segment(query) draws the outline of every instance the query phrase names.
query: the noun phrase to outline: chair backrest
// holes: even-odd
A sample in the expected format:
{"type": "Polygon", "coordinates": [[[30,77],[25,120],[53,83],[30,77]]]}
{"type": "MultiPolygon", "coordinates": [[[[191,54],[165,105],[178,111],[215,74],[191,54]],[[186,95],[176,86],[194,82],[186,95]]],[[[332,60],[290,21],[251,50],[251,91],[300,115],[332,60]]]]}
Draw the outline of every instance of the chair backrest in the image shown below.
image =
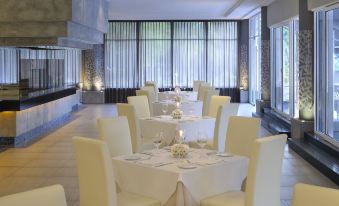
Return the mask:
{"type": "Polygon", "coordinates": [[[204,101],[205,97],[205,93],[206,95],[205,91],[209,90],[213,90],[215,89],[211,86],[206,85],[208,86],[202,86],[202,83],[199,87],[198,94],[198,100],[203,101],[204,101]]]}
{"type": "Polygon", "coordinates": [[[286,143],[287,135],[276,135],[278,136],[267,137],[258,139],[254,142],[251,155],[247,179],[246,183],[245,202],[245,206],[280,206],[280,182],[282,165],[284,150],[286,143]]]}
{"type": "Polygon", "coordinates": [[[216,121],[214,131],[214,136],[213,149],[217,150],[217,151],[221,152],[225,151],[225,143],[229,119],[232,116],[237,116],[238,112],[239,104],[237,103],[229,103],[231,104],[227,104],[219,106],[218,112],[216,117],[216,121]]]}
{"type": "Polygon", "coordinates": [[[130,131],[127,117],[125,116],[118,116],[120,117],[110,118],[102,118],[98,119],[98,126],[100,134],[100,138],[104,141],[105,141],[109,149],[111,156],[113,157],[121,155],[131,154],[133,153],[132,149],[132,145],[130,131]]]}
{"type": "Polygon", "coordinates": [[[139,151],[139,147],[141,146],[141,131],[139,121],[136,115],[135,109],[133,105],[127,104],[123,104],[119,103],[118,102],[117,107],[118,116],[125,116],[127,117],[129,126],[133,153],[135,153],[139,151]]]}
{"type": "Polygon", "coordinates": [[[225,104],[229,104],[231,100],[231,97],[227,96],[220,96],[212,95],[209,103],[207,116],[214,117],[216,117],[217,116],[218,108],[223,105],[225,104]]]}
{"type": "Polygon", "coordinates": [[[135,107],[135,111],[136,111],[137,118],[146,118],[150,117],[150,108],[147,96],[129,96],[131,97],[127,97],[128,103],[129,104],[133,105],[135,107]]]}
{"type": "Polygon", "coordinates": [[[304,184],[299,183],[295,185],[292,201],[292,206],[326,206],[338,206],[339,204],[339,190],[334,189],[304,184]]]}
{"type": "Polygon", "coordinates": [[[77,164],[79,181],[80,201],[80,206],[89,206],[93,205],[108,206],[117,206],[117,199],[116,188],[111,159],[108,149],[107,145],[103,141],[94,139],[79,137],[73,137],[73,142],[75,149],[75,153],[77,164]]]}
{"type": "Polygon", "coordinates": [[[206,90],[204,91],[203,100],[203,110],[202,112],[203,116],[207,116],[208,114],[209,107],[211,100],[212,96],[219,95],[219,90],[206,90]]]}
{"type": "Polygon", "coordinates": [[[61,185],[52,185],[54,186],[50,186],[36,189],[28,191],[10,195],[2,197],[0,197],[0,205],[3,206],[58,206],[67,206],[64,189],[61,185]]]}
{"type": "Polygon", "coordinates": [[[198,92],[199,88],[201,84],[201,83],[205,83],[207,82],[203,81],[195,80],[197,81],[193,81],[193,91],[198,92]]]}
{"type": "Polygon", "coordinates": [[[139,96],[147,96],[149,104],[150,115],[153,116],[153,102],[157,101],[155,100],[155,96],[154,91],[144,90],[140,89],[142,90],[136,90],[136,95],[139,96]]]}
{"type": "Polygon", "coordinates": [[[149,86],[153,87],[154,92],[157,93],[159,92],[159,90],[156,82],[154,81],[146,81],[145,84],[145,86],[149,86]]]}
{"type": "Polygon", "coordinates": [[[233,116],[229,118],[229,122],[227,131],[225,149],[226,152],[244,156],[250,157],[253,144],[256,139],[258,135],[260,124],[260,119],[257,118],[233,116]]]}

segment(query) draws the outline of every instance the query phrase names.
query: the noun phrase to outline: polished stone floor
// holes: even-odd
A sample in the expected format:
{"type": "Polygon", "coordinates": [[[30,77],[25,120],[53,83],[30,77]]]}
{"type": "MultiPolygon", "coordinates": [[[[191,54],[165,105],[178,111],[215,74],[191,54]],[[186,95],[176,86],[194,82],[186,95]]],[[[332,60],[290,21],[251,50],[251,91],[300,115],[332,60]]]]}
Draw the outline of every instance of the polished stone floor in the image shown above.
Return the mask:
{"type": "MultiPolygon", "coordinates": [[[[54,184],[61,184],[64,186],[68,203],[68,206],[79,205],[79,195],[76,166],[71,138],[74,136],[80,136],[98,138],[98,133],[96,127],[96,118],[101,117],[116,116],[116,110],[114,105],[87,105],[78,112],[74,114],[74,118],[67,124],[63,127],[44,137],[40,140],[26,148],[18,149],[9,149],[0,153],[0,196],[11,194],[36,188],[54,184]]],[[[329,187],[338,188],[336,185],[298,156],[297,154],[286,147],[285,151],[282,174],[281,191],[282,206],[289,206],[294,184],[300,182],[324,186],[329,187]]],[[[240,108],[239,115],[246,116],[250,116],[253,109],[252,105],[242,104],[240,108]]],[[[270,134],[262,127],[260,132],[261,136],[266,136],[270,134]]]]}

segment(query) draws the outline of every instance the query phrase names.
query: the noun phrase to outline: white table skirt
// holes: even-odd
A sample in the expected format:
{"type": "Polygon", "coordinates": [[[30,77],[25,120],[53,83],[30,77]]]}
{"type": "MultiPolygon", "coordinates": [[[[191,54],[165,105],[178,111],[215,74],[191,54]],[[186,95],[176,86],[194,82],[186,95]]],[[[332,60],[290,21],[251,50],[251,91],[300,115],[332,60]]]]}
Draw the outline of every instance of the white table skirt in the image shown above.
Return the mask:
{"type": "MultiPolygon", "coordinates": [[[[191,115],[198,116],[202,116],[203,101],[183,101],[180,108],[184,115],[191,115]]],[[[164,101],[162,102],[154,102],[152,103],[153,107],[153,114],[154,116],[158,116],[163,115],[162,109],[165,104],[167,104],[168,105],[167,112],[168,115],[172,113],[176,108],[176,106],[174,102],[172,101],[164,101]]]]}
{"type": "Polygon", "coordinates": [[[208,140],[213,140],[215,123],[215,118],[209,117],[195,117],[183,116],[181,120],[173,119],[169,116],[161,116],[159,117],[154,117],[147,119],[146,118],[140,119],[141,135],[144,141],[150,142],[161,132],[163,132],[164,138],[165,143],[169,144],[173,142],[177,133],[177,131],[182,130],[184,131],[185,141],[189,142],[192,141],[197,141],[198,134],[204,135],[208,140]]]}
{"type": "MultiPolygon", "coordinates": [[[[189,91],[183,91],[178,94],[181,96],[182,101],[196,101],[198,98],[198,94],[197,92],[189,91]]],[[[177,94],[173,91],[167,91],[165,92],[159,92],[158,95],[158,101],[159,101],[174,100],[174,99],[177,94]]]]}
{"type": "Polygon", "coordinates": [[[243,181],[247,174],[248,158],[240,156],[227,157],[221,158],[214,155],[206,155],[210,150],[193,150],[186,158],[197,167],[193,169],[182,169],[178,168],[178,164],[182,164],[183,160],[179,161],[172,157],[168,151],[162,149],[158,151],[152,150],[153,156],[135,154],[144,159],[152,158],[148,160],[126,161],[124,156],[113,158],[113,165],[115,177],[118,185],[121,190],[150,197],[161,201],[162,205],[170,206],[198,206],[202,199],[230,191],[239,191],[243,181]],[[167,165],[158,166],[162,163],[167,165]]]}

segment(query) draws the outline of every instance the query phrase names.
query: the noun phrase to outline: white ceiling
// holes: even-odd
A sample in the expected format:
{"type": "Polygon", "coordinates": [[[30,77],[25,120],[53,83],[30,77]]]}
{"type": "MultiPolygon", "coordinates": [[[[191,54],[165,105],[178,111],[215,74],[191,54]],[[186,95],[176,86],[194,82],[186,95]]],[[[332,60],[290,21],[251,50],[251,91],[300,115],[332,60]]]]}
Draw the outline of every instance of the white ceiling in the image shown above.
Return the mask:
{"type": "Polygon", "coordinates": [[[109,20],[168,20],[179,19],[181,20],[194,19],[200,20],[205,19],[244,19],[258,12],[261,6],[266,6],[276,0],[110,0],[110,5],[109,20]]]}

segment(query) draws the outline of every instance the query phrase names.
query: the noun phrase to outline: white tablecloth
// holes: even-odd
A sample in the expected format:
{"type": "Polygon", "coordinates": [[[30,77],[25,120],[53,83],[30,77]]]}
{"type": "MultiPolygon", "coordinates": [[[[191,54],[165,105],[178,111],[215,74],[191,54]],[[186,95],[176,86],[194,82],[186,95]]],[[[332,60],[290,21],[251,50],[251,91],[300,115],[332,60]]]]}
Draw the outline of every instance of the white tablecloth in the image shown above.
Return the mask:
{"type": "Polygon", "coordinates": [[[122,156],[113,158],[113,165],[115,177],[118,185],[121,190],[150,197],[161,201],[162,205],[170,206],[198,206],[202,199],[229,191],[240,190],[243,181],[247,174],[248,158],[240,156],[224,157],[218,157],[214,154],[209,154],[211,150],[192,150],[184,160],[177,160],[171,156],[170,152],[163,149],[158,151],[154,150],[150,151],[152,155],[136,154],[142,159],[135,161],[129,161],[125,160],[126,156],[122,156]],[[189,162],[197,168],[191,169],[181,169],[177,166],[184,162],[189,162]]]}
{"type": "MultiPolygon", "coordinates": [[[[191,115],[198,116],[202,116],[203,101],[185,101],[181,103],[180,109],[183,111],[184,115],[191,115]]],[[[167,103],[168,107],[167,110],[167,114],[171,114],[176,108],[175,102],[173,101],[163,101],[161,102],[153,102],[153,114],[154,116],[158,116],[163,115],[162,109],[167,103]]]]}
{"type": "MultiPolygon", "coordinates": [[[[178,94],[181,96],[182,101],[196,101],[198,98],[198,94],[197,92],[189,91],[183,91],[178,94]]],[[[176,93],[173,91],[168,91],[164,92],[159,92],[158,95],[158,101],[159,101],[174,100],[176,93]]]]}
{"type": "Polygon", "coordinates": [[[173,142],[177,133],[177,131],[182,130],[184,131],[185,141],[189,142],[192,141],[197,141],[198,137],[198,134],[203,135],[209,140],[213,140],[214,131],[215,123],[215,118],[209,117],[182,116],[184,117],[179,120],[173,118],[169,116],[157,116],[159,117],[145,118],[140,119],[141,134],[143,141],[150,142],[161,132],[163,132],[164,138],[165,143],[169,144],[173,142]]]}

